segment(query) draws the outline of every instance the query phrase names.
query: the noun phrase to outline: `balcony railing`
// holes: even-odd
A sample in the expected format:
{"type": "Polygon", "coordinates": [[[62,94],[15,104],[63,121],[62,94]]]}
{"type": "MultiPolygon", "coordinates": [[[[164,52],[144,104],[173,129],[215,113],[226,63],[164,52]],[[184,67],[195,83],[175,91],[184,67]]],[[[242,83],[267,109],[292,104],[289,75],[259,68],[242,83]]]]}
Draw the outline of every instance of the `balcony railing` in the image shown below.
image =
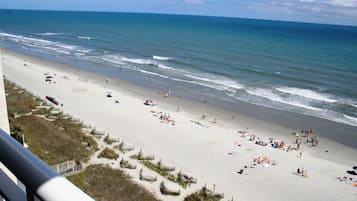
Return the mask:
{"type": "Polygon", "coordinates": [[[65,178],[57,173],[53,169],[31,152],[15,140],[1,129],[0,130],[0,162],[7,167],[6,168],[12,172],[23,185],[14,183],[0,168],[0,201],[1,197],[7,201],[25,201],[23,200],[32,201],[36,200],[47,201],[68,201],[72,200],[79,201],[92,201],[94,200],[65,178]]]}

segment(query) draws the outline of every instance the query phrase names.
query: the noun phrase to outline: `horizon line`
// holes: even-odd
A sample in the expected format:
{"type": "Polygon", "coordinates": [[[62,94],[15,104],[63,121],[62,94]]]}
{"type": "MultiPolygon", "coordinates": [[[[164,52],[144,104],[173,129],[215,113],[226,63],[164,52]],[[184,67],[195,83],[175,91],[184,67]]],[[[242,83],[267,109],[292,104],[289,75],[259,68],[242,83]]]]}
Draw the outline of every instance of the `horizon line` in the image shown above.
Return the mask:
{"type": "Polygon", "coordinates": [[[165,15],[189,16],[198,17],[204,17],[225,18],[237,19],[250,20],[254,20],[269,21],[278,22],[308,24],[316,25],[337,26],[352,27],[356,28],[357,26],[357,25],[347,24],[341,24],[325,23],[317,22],[305,21],[283,20],[279,19],[263,18],[252,18],[244,17],[226,16],[204,15],[187,14],[183,13],[168,13],[150,12],[146,12],[124,11],[116,11],[94,10],[71,10],[49,9],[29,9],[7,8],[0,8],[0,10],[31,11],[40,11],[61,12],[80,12],[107,13],[117,13],[134,14],[165,15]]]}

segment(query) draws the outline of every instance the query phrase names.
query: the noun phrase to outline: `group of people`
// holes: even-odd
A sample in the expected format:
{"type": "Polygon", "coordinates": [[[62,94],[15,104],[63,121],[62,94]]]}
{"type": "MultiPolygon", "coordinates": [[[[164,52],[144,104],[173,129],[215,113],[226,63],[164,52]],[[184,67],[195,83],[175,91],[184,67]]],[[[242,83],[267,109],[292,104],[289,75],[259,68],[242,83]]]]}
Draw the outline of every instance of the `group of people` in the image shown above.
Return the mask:
{"type": "Polygon", "coordinates": [[[315,136],[314,136],[309,137],[311,138],[307,137],[306,141],[307,145],[308,143],[312,143],[311,144],[313,147],[318,145],[319,141],[317,137],[315,136]]]}
{"type": "MultiPolygon", "coordinates": [[[[300,149],[301,139],[299,138],[297,138],[296,142],[296,146],[293,146],[283,141],[272,138],[269,138],[269,142],[264,140],[260,137],[255,134],[251,134],[246,130],[244,131],[239,131],[240,136],[245,138],[249,141],[251,141],[255,143],[257,145],[266,146],[269,144],[274,148],[283,149],[281,150],[287,151],[298,150],[300,149]]],[[[316,141],[313,142],[316,144],[316,141]]]]}
{"type": "Polygon", "coordinates": [[[308,128],[310,129],[301,129],[301,134],[304,134],[304,137],[308,137],[311,133],[312,134],[313,131],[312,128],[308,128]]]}
{"type": "Polygon", "coordinates": [[[160,117],[159,118],[161,121],[161,123],[167,122],[165,123],[172,123],[170,124],[174,125],[176,124],[175,120],[172,119],[169,114],[164,113],[164,115],[161,111],[160,113],[160,117]]]}

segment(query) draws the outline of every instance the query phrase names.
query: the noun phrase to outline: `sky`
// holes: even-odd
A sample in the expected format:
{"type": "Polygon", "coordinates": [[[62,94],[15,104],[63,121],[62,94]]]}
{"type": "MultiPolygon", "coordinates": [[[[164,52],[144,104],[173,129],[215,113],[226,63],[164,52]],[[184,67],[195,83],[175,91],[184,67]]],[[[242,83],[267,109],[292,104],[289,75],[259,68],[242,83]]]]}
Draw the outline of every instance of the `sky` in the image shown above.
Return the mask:
{"type": "Polygon", "coordinates": [[[51,10],[74,10],[97,11],[133,12],[150,13],[179,14],[219,16],[232,17],[294,21],[333,24],[352,25],[357,26],[357,0],[0,0],[0,8],[7,9],[28,9],[51,10]]]}

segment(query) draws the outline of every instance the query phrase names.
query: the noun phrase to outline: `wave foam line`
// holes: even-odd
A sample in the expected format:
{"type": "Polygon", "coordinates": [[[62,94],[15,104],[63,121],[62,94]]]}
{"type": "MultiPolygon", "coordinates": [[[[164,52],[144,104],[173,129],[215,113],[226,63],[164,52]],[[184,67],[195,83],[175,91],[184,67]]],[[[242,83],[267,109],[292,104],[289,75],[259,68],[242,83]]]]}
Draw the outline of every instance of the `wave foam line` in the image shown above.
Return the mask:
{"type": "Polygon", "coordinates": [[[308,105],[302,104],[301,102],[293,101],[289,101],[282,99],[283,98],[276,94],[274,94],[271,90],[261,89],[258,89],[254,90],[247,90],[246,89],[247,93],[257,96],[261,97],[274,101],[290,105],[303,108],[312,110],[321,111],[321,109],[320,108],[316,108],[308,105]]]}
{"type": "Polygon", "coordinates": [[[47,46],[54,46],[62,48],[69,50],[73,50],[79,47],[71,45],[67,45],[59,42],[55,42],[47,40],[34,38],[16,35],[5,33],[0,33],[0,36],[7,37],[7,38],[16,42],[21,43],[26,45],[30,44],[31,45],[35,45],[40,48],[43,47],[45,48],[47,46]]]}
{"type": "Polygon", "coordinates": [[[122,60],[130,63],[139,64],[153,65],[157,65],[156,64],[155,62],[151,60],[141,59],[136,59],[128,58],[124,57],[123,59],[122,57],[122,60]]]}
{"type": "Polygon", "coordinates": [[[210,78],[194,76],[194,75],[185,74],[184,76],[198,80],[204,81],[226,86],[227,87],[237,89],[243,89],[244,87],[244,86],[240,84],[233,80],[230,80],[226,78],[224,78],[220,80],[210,79],[210,78]]]}
{"type": "Polygon", "coordinates": [[[135,70],[140,72],[143,73],[152,75],[161,77],[162,78],[173,80],[175,81],[188,83],[203,86],[209,88],[210,88],[222,91],[223,90],[227,90],[227,88],[220,86],[207,84],[199,82],[187,80],[171,77],[157,73],[144,70],[140,69],[132,69],[130,70],[135,70]]]}
{"type": "Polygon", "coordinates": [[[124,57],[123,59],[122,57],[122,61],[123,61],[136,64],[151,65],[156,66],[160,68],[165,69],[174,70],[175,68],[161,64],[149,59],[138,59],[128,58],[124,57]]]}
{"type": "Polygon", "coordinates": [[[281,88],[276,88],[276,90],[281,92],[286,93],[303,97],[320,101],[328,102],[332,103],[337,102],[337,100],[327,97],[327,95],[321,94],[315,91],[310,90],[306,89],[302,89],[289,87],[279,87],[281,88]]]}
{"type": "Polygon", "coordinates": [[[116,64],[123,65],[125,64],[120,57],[113,55],[106,55],[102,57],[102,59],[108,62],[116,64]]]}
{"type": "Polygon", "coordinates": [[[355,121],[357,124],[357,118],[353,117],[343,114],[344,117],[351,120],[355,121]]]}
{"type": "Polygon", "coordinates": [[[81,39],[91,40],[91,37],[85,36],[79,36],[76,38],[81,39]]]}
{"type": "Polygon", "coordinates": [[[160,68],[173,70],[175,69],[172,67],[160,64],[157,66],[160,68]]]}
{"type": "Polygon", "coordinates": [[[57,33],[49,32],[45,32],[43,33],[37,33],[36,35],[46,36],[59,35],[63,35],[63,33],[57,33]]]}
{"type": "Polygon", "coordinates": [[[164,61],[172,59],[172,58],[169,57],[157,56],[154,55],[152,58],[156,60],[164,60],[164,61]]]}

